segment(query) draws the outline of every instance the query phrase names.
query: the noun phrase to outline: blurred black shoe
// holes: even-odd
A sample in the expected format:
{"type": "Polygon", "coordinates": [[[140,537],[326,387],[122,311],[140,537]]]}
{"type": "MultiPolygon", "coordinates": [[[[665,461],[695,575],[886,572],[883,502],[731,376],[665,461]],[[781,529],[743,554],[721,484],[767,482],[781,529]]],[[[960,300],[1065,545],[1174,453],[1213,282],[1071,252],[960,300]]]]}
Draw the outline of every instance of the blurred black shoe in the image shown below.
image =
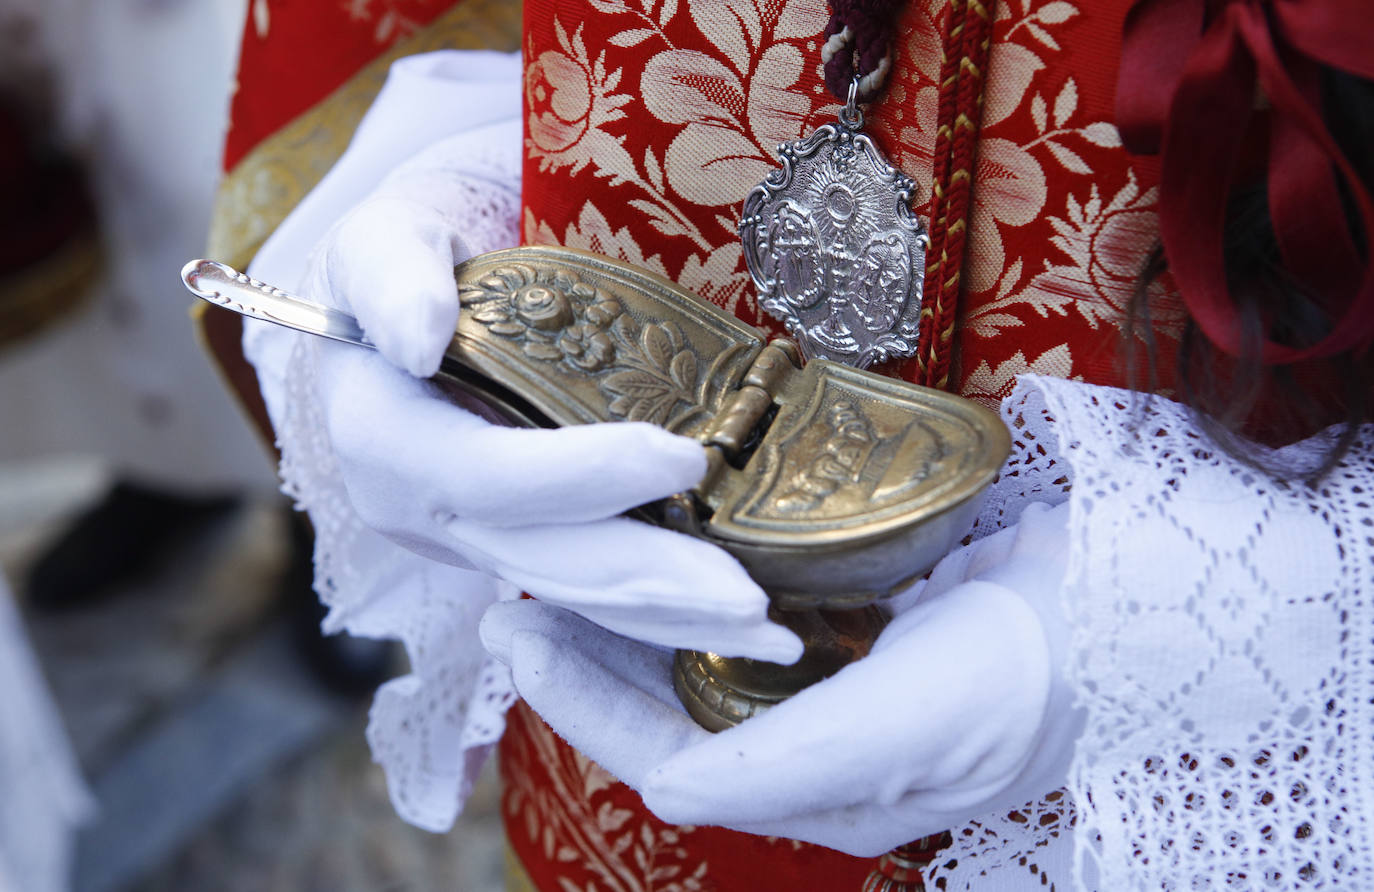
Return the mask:
{"type": "Polygon", "coordinates": [[[313,591],[313,533],[304,515],[292,511],[288,519],[290,532],[290,554],[287,568],[282,578],[281,598],[289,614],[294,640],[302,658],[320,681],[335,692],[351,695],[371,693],[380,684],[395,674],[398,664],[398,647],[394,642],[350,636],[343,633],[325,636],[321,631],[321,624],[328,611],[313,591]]]}
{"type": "Polygon", "coordinates": [[[39,609],[60,609],[93,603],[157,568],[162,561],[236,507],[239,500],[231,496],[192,498],[125,482],[116,483],[101,502],[77,518],[73,525],[36,561],[27,583],[28,602],[39,609]]]}

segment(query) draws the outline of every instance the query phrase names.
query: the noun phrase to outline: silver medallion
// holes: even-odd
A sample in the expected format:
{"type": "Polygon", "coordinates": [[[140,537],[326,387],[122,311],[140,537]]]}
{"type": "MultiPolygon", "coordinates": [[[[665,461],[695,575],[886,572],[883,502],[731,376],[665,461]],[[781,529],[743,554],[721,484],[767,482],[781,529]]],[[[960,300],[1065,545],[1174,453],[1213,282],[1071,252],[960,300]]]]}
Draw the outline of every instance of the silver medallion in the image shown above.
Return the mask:
{"type": "Polygon", "coordinates": [[[796,336],[807,358],[830,359],[863,369],[889,358],[915,353],[928,237],[922,222],[909,210],[915,182],[891,165],[862,129],[864,119],[851,97],[835,123],[824,125],[808,136],[778,147],[782,166],[751,191],[744,202],[740,229],[746,263],[757,288],[761,307],[796,336]]]}

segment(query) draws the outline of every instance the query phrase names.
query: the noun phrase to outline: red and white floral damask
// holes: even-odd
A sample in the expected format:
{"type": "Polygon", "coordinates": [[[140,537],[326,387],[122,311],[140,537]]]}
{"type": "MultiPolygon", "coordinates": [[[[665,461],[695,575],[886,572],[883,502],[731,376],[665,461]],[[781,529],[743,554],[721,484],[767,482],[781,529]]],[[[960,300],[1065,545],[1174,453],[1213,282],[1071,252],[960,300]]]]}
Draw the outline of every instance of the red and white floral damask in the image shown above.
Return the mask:
{"type": "MultiPolygon", "coordinates": [[[[775,148],[834,118],[840,105],[824,88],[818,44],[829,13],[823,0],[528,0],[525,11],[525,101],[524,240],[602,252],[667,276],[747,321],[781,333],[758,309],[735,230],[743,198],[775,165],[775,148]]],[[[968,215],[951,389],[992,406],[1009,394],[1016,374],[1028,371],[1116,386],[1125,383],[1120,334],[1143,263],[1158,241],[1156,164],[1126,156],[1112,119],[1125,1],[1003,0],[995,5],[968,215]]],[[[600,778],[522,706],[516,710],[502,748],[510,840],[540,892],[858,889],[874,863],[810,846],[761,839],[712,828],[670,829],[644,811],[633,792],[600,778]]],[[[927,214],[937,141],[945,2],[913,0],[902,16],[889,90],[867,113],[868,127],[896,165],[918,182],[917,211],[927,214]]],[[[1160,283],[1150,303],[1164,381],[1185,316],[1181,301],[1160,283]]],[[[887,373],[914,379],[914,360],[889,365],[887,373]]]]}
{"type": "MultiPolygon", "coordinates": [[[[833,118],[839,106],[822,85],[818,43],[828,12],[822,0],[711,0],[679,4],[673,0],[537,0],[526,5],[526,242],[567,244],[607,253],[667,275],[748,321],[777,327],[759,316],[734,230],[743,196],[775,165],[775,147],[833,118]]],[[[1145,255],[1157,243],[1156,167],[1124,154],[1112,118],[1124,2],[1077,4],[1060,0],[1006,0],[997,4],[974,173],[960,322],[955,338],[959,372],[956,390],[990,403],[1005,395],[1016,372],[1031,370],[1107,384],[1122,380],[1117,335],[1145,255]]],[[[923,187],[917,203],[928,201],[940,87],[942,2],[915,0],[902,19],[895,69],[887,95],[867,112],[870,129],[899,166],[923,187]]],[[[1181,301],[1161,292],[1151,306],[1166,356],[1184,321],[1181,301]]],[[[910,378],[909,368],[889,370],[910,378]]]]}
{"type": "MultiPolygon", "coordinates": [[[[597,250],[665,275],[748,321],[779,330],[758,312],[735,230],[742,198],[774,166],[776,146],[832,119],[840,106],[823,86],[818,45],[829,14],[824,0],[526,0],[524,37],[526,114],[523,228],[524,241],[597,250]]],[[[966,233],[950,389],[991,405],[1009,393],[1015,374],[1030,371],[1106,384],[1123,384],[1119,330],[1144,259],[1157,242],[1157,165],[1125,154],[1112,121],[1122,26],[1129,0],[1000,0],[985,5],[993,18],[966,233]]],[[[670,828],[647,813],[635,794],[571,750],[523,706],[515,707],[501,748],[509,840],[540,892],[767,892],[772,889],[858,889],[874,863],[811,846],[708,828],[670,828]]],[[[278,0],[252,0],[225,162],[228,169],[385,49],[454,5],[453,0],[335,0],[321,7],[278,0]],[[299,47],[312,47],[307,65],[299,47]]],[[[939,124],[946,1],[911,0],[901,19],[889,89],[866,113],[870,129],[891,159],[918,183],[917,211],[927,213],[939,124]]],[[[1161,289],[1151,304],[1166,385],[1170,354],[1185,317],[1180,300],[1161,289]]],[[[914,379],[911,360],[884,369],[914,379]]]]}

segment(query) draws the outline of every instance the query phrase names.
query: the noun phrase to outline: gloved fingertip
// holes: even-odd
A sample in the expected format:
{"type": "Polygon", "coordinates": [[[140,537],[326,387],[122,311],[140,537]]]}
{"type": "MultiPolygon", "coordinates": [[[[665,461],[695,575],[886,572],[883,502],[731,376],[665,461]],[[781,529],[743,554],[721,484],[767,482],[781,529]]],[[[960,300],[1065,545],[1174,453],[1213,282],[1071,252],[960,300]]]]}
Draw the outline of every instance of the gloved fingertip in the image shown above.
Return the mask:
{"type": "Polygon", "coordinates": [[[539,632],[519,628],[510,639],[510,667],[517,692],[538,712],[544,713],[551,698],[565,700],[569,694],[564,677],[565,673],[560,670],[560,645],[539,632]]]}
{"type": "Polygon", "coordinates": [[[365,330],[380,354],[391,364],[417,379],[429,379],[439,370],[449,340],[448,336],[441,338],[426,331],[399,338],[392,333],[365,330]]]}
{"type": "Polygon", "coordinates": [[[721,656],[746,658],[784,665],[791,665],[801,658],[805,647],[802,641],[794,632],[772,622],[764,622],[756,627],[740,634],[727,641],[717,642],[708,648],[721,656]]]}
{"type": "Polygon", "coordinates": [[[647,808],[661,820],[673,825],[719,824],[730,816],[718,806],[713,808],[709,798],[703,797],[699,788],[704,781],[715,785],[719,772],[707,770],[695,775],[683,773],[679,766],[680,757],[675,757],[668,762],[653,769],[645,779],[640,794],[647,808]]]}
{"type": "Polygon", "coordinates": [[[640,791],[642,800],[651,813],[666,823],[678,826],[710,823],[709,820],[700,820],[701,816],[683,808],[681,798],[670,781],[665,781],[662,776],[663,768],[659,767],[652,771],[640,791]]]}
{"type": "Polygon", "coordinates": [[[438,371],[442,361],[443,353],[442,348],[437,350],[430,346],[417,344],[405,351],[402,356],[392,359],[399,365],[411,376],[420,379],[427,379],[434,376],[438,371]]]}
{"type": "Polygon", "coordinates": [[[511,666],[512,639],[517,628],[517,621],[520,602],[500,602],[490,606],[484,614],[478,626],[479,638],[485,650],[495,659],[507,666],[511,666]]]}
{"type": "Polygon", "coordinates": [[[414,315],[415,330],[411,339],[410,364],[406,369],[417,377],[429,378],[438,371],[445,353],[454,335],[459,316],[459,305],[457,295],[450,279],[446,287],[427,292],[419,298],[417,311],[414,315]]]}
{"type": "Polygon", "coordinates": [[[707,452],[696,439],[675,434],[659,428],[654,428],[660,438],[665,455],[673,459],[687,475],[698,481],[707,471],[707,452]]]}
{"type": "Polygon", "coordinates": [[[784,665],[792,665],[802,658],[805,644],[797,634],[780,625],[769,622],[760,628],[758,633],[760,649],[760,655],[754,658],[784,665]]]}
{"type": "Polygon", "coordinates": [[[665,485],[686,488],[698,483],[707,471],[707,454],[700,442],[691,438],[672,433],[658,426],[646,423],[617,424],[613,431],[623,439],[622,454],[641,459],[640,468],[650,468],[665,481],[665,485]]]}

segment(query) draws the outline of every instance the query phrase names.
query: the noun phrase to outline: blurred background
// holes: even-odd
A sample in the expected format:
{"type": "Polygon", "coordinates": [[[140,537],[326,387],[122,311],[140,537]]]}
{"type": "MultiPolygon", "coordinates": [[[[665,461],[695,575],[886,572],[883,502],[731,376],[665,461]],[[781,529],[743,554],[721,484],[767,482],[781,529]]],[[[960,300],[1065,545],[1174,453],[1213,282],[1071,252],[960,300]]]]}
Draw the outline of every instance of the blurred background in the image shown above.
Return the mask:
{"type": "Polygon", "coordinates": [[[185,260],[204,253],[246,0],[0,0],[0,892],[156,890],[450,890],[492,892],[501,888],[501,835],[494,782],[488,777],[453,833],[432,836],[396,819],[362,737],[371,690],[402,668],[387,644],[318,636],[319,609],[310,588],[310,535],[277,493],[273,461],[231,400],[194,338],[177,273],[185,260]]]}

